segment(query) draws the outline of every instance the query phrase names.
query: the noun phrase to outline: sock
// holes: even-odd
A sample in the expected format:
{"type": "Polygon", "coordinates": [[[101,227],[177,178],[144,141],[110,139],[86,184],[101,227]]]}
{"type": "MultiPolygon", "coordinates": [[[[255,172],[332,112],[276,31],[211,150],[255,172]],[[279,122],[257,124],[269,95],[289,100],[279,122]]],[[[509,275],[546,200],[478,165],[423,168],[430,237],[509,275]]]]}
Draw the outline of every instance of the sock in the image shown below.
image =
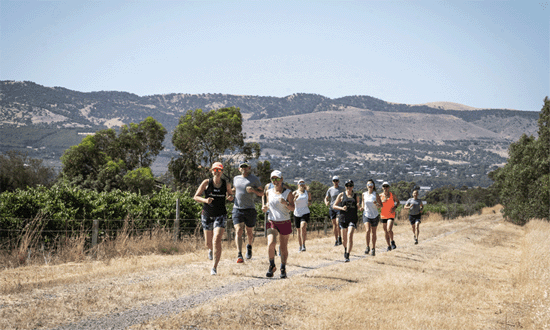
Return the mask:
{"type": "Polygon", "coordinates": [[[270,260],[270,265],[271,267],[275,267],[275,263],[274,259],[270,259],[269,262],[270,260]]]}

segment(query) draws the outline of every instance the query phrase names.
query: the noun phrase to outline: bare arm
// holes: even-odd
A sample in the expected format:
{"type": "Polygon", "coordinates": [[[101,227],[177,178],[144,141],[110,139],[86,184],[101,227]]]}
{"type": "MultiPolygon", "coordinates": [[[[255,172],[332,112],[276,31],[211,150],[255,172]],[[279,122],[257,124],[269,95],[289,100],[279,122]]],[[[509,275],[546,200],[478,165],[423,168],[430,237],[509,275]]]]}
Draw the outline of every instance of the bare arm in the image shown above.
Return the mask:
{"type": "Polygon", "coordinates": [[[213,200],[213,198],[212,197],[206,198],[202,197],[202,196],[208,185],[208,179],[205,179],[198,188],[193,198],[196,201],[200,203],[210,204],[213,200]]]}
{"type": "Polygon", "coordinates": [[[231,187],[231,184],[228,182],[227,181],[226,188],[226,199],[229,201],[233,201],[234,199],[234,192],[231,187]]]}
{"type": "Polygon", "coordinates": [[[246,188],[246,192],[249,193],[254,193],[256,196],[261,197],[264,195],[264,191],[261,187],[257,187],[247,186],[246,188]]]}
{"type": "Polygon", "coordinates": [[[337,198],[334,204],[333,205],[333,209],[337,210],[341,210],[345,211],[347,210],[347,206],[342,207],[338,205],[342,202],[343,196],[344,193],[340,193],[337,198]]]}

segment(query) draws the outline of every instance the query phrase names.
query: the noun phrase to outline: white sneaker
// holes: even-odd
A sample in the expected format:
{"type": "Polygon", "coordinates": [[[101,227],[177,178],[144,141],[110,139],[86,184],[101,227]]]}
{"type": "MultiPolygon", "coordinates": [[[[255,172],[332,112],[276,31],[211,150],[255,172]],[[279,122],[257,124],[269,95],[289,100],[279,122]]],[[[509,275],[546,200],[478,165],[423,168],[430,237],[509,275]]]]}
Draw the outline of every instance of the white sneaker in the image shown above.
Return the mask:
{"type": "Polygon", "coordinates": [[[217,275],[217,270],[214,268],[212,268],[211,271],[211,275],[217,275]]]}
{"type": "Polygon", "coordinates": [[[212,250],[208,250],[208,258],[209,260],[213,260],[213,252],[212,250]]]}

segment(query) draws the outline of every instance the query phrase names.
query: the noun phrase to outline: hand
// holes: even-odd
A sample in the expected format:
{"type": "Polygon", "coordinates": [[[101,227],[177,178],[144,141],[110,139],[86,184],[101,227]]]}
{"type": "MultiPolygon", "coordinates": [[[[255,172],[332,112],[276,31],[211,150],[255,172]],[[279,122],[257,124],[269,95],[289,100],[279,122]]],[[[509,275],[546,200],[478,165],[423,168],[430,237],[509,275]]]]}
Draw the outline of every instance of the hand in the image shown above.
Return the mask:
{"type": "Polygon", "coordinates": [[[344,211],[347,211],[347,205],[346,205],[342,207],[343,212],[344,211]]]}
{"type": "Polygon", "coordinates": [[[288,203],[284,198],[280,198],[280,203],[286,205],[288,205],[288,203]]]}
{"type": "Polygon", "coordinates": [[[263,205],[262,208],[262,212],[264,212],[264,213],[268,211],[268,206],[267,205],[263,205]]]}
{"type": "Polygon", "coordinates": [[[234,195],[231,195],[226,199],[231,202],[232,201],[234,200],[234,195]]]}
{"type": "Polygon", "coordinates": [[[207,204],[211,204],[213,202],[214,198],[210,197],[205,200],[207,200],[207,204]]]}

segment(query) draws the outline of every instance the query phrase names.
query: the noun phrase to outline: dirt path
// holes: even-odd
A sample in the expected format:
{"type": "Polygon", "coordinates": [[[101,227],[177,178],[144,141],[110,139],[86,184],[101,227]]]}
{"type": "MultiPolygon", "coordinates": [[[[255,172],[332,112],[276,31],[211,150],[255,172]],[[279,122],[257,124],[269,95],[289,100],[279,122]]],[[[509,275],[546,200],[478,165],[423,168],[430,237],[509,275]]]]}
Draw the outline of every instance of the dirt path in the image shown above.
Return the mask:
{"type": "Polygon", "coordinates": [[[296,241],[291,241],[288,268],[289,279],[265,278],[267,266],[265,247],[256,242],[254,258],[244,264],[236,264],[233,259],[234,249],[225,249],[217,276],[209,276],[210,263],[202,253],[186,256],[153,256],[115,261],[100,271],[98,266],[85,268],[80,272],[72,270],[72,275],[61,284],[52,278],[26,279],[40,283],[18,293],[0,296],[1,328],[100,329],[155,328],[201,329],[206,328],[347,328],[362,328],[366,324],[375,329],[484,328],[499,328],[515,326],[520,316],[514,306],[519,300],[514,295],[514,279],[519,271],[521,228],[503,222],[500,216],[495,214],[450,221],[425,221],[421,226],[420,244],[414,245],[408,223],[398,223],[394,230],[398,249],[386,253],[382,227],[378,231],[377,257],[365,255],[364,231],[355,234],[355,244],[350,263],[343,263],[343,247],[333,247],[331,237],[308,241],[308,252],[298,253],[296,241]]]}

